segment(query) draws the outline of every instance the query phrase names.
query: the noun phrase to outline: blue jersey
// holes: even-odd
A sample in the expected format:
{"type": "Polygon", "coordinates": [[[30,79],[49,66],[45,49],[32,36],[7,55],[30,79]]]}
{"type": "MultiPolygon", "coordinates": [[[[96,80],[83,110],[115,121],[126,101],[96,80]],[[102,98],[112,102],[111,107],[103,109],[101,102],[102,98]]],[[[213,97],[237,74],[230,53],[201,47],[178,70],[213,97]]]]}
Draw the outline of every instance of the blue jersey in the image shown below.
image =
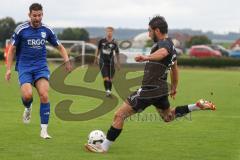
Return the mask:
{"type": "Polygon", "coordinates": [[[47,41],[54,46],[56,46],[60,45],[60,43],[53,31],[47,26],[43,24],[39,27],[37,28],[33,28],[30,24],[30,22],[26,22],[21,24],[16,28],[11,40],[12,45],[16,46],[16,65],[15,69],[18,71],[21,70],[25,70],[47,66],[46,49],[46,41],[47,41]]]}

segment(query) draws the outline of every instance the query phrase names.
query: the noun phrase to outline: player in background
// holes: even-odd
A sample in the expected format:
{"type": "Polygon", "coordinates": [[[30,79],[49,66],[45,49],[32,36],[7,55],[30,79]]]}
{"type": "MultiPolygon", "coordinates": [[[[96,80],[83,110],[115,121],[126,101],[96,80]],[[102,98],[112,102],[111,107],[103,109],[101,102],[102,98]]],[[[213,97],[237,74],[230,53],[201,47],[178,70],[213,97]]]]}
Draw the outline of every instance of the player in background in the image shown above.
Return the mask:
{"type": "Polygon", "coordinates": [[[89,151],[94,152],[103,153],[108,151],[110,146],[117,138],[120,134],[123,128],[124,120],[128,117],[136,113],[141,112],[146,108],[152,105],[154,106],[162,118],[165,122],[169,122],[173,120],[177,117],[183,116],[193,111],[204,110],[215,110],[215,105],[208,101],[202,99],[193,104],[179,106],[171,109],[168,97],[168,91],[167,80],[168,70],[172,71],[171,72],[171,88],[170,95],[173,99],[175,97],[178,83],[178,69],[177,65],[176,52],[175,48],[171,39],[167,37],[168,29],[168,25],[164,17],[156,16],[150,20],[148,29],[149,33],[149,37],[154,41],[150,55],[139,55],[134,58],[138,62],[147,62],[145,66],[143,79],[142,84],[140,89],[130,95],[124,103],[120,107],[115,113],[112,124],[107,133],[106,139],[100,144],[86,144],[85,146],[89,151]]]}
{"type": "Polygon", "coordinates": [[[46,139],[51,138],[47,131],[50,113],[50,104],[48,95],[49,87],[49,82],[48,82],[50,74],[47,64],[46,51],[46,43],[47,41],[58,49],[65,62],[65,66],[67,71],[71,71],[71,66],[69,62],[68,54],[63,46],[59,41],[54,33],[51,28],[41,22],[43,15],[43,9],[41,5],[42,4],[34,3],[29,7],[29,15],[30,21],[25,22],[17,26],[11,38],[11,43],[9,47],[8,54],[7,70],[6,71],[5,78],[8,82],[11,77],[11,68],[13,61],[14,55],[16,52],[16,64],[15,69],[18,73],[18,79],[19,81],[22,99],[22,102],[25,107],[23,115],[23,122],[27,124],[30,122],[32,106],[33,99],[32,86],[36,87],[40,100],[40,110],[41,128],[40,137],[46,139]]]}
{"type": "Polygon", "coordinates": [[[112,80],[114,76],[115,72],[114,57],[116,54],[117,61],[117,65],[118,69],[120,69],[120,65],[119,50],[118,45],[114,38],[113,37],[114,28],[112,27],[107,27],[106,30],[106,37],[100,40],[98,44],[98,48],[96,51],[95,59],[94,62],[95,64],[99,63],[99,65],[104,82],[104,86],[106,91],[106,96],[110,96],[111,94],[112,84],[112,80]]]}
{"type": "Polygon", "coordinates": [[[10,44],[10,40],[9,42],[7,42],[4,49],[4,53],[5,65],[7,65],[8,57],[8,52],[10,44]]]}

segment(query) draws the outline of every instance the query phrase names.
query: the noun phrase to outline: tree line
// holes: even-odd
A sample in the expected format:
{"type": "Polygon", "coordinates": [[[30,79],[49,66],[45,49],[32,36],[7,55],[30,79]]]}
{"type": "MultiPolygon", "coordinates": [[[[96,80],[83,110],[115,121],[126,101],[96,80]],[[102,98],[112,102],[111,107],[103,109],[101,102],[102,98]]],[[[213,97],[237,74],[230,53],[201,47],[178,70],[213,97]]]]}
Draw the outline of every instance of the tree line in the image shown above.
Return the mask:
{"type": "MultiPolygon", "coordinates": [[[[23,22],[20,22],[16,23],[14,19],[10,17],[6,17],[1,19],[0,20],[0,48],[2,48],[5,44],[6,39],[9,39],[13,33],[15,28],[20,24],[23,22]]],[[[72,28],[68,27],[70,28],[65,28],[62,32],[57,35],[59,39],[64,40],[79,40],[88,41],[89,39],[89,34],[87,30],[83,28],[72,28]]],[[[210,39],[207,36],[203,35],[192,36],[189,40],[190,41],[185,42],[185,47],[189,48],[193,45],[206,44],[210,44],[212,43],[210,39]]],[[[154,42],[149,41],[146,46],[152,46],[152,43],[154,42]]]]}

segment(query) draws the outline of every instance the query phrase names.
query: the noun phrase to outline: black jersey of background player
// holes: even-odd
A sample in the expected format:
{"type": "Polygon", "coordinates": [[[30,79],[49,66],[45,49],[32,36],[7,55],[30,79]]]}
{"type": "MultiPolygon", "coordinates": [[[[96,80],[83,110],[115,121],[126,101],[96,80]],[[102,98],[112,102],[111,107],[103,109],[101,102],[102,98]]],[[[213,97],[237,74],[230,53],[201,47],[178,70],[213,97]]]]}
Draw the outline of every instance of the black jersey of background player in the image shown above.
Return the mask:
{"type": "Polygon", "coordinates": [[[116,54],[119,54],[119,49],[117,44],[113,38],[113,40],[109,42],[106,38],[99,40],[98,48],[100,55],[100,63],[109,64],[113,65],[114,63],[114,50],[116,54]]]}
{"type": "Polygon", "coordinates": [[[161,48],[165,48],[168,52],[169,54],[164,58],[158,61],[150,61],[146,63],[144,71],[144,75],[142,83],[142,85],[159,85],[159,83],[162,83],[162,80],[167,80],[167,76],[168,72],[171,68],[171,67],[174,63],[175,60],[176,62],[177,54],[174,45],[171,39],[169,38],[167,38],[163,40],[160,40],[153,45],[150,54],[154,53],[157,50],[161,48]]]}

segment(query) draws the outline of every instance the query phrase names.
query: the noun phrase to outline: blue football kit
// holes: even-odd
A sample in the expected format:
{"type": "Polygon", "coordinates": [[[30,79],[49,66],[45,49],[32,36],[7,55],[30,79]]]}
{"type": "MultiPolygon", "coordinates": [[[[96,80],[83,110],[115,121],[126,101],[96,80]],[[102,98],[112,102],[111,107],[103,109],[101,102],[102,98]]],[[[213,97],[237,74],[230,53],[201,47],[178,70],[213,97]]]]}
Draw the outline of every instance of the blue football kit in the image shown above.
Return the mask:
{"type": "MultiPolygon", "coordinates": [[[[48,42],[54,46],[59,46],[60,43],[53,31],[46,25],[42,24],[37,28],[33,28],[30,24],[30,22],[25,22],[19,25],[18,25],[13,34],[11,40],[12,45],[16,46],[16,64],[15,69],[18,73],[18,77],[21,87],[23,84],[30,83],[35,86],[36,81],[40,79],[40,78],[44,78],[48,80],[50,75],[50,72],[47,65],[47,60],[46,43],[48,42]]],[[[41,102],[40,105],[40,109],[41,127],[48,124],[50,112],[50,102],[45,103],[41,102]]],[[[29,107],[30,109],[33,101],[33,98],[29,100],[22,98],[22,101],[26,109],[25,108],[24,114],[28,112],[29,115],[29,107]]]]}
{"type": "Polygon", "coordinates": [[[12,45],[16,46],[16,64],[15,69],[18,73],[20,86],[21,85],[25,83],[30,83],[34,85],[34,84],[38,79],[42,78],[49,79],[50,73],[47,65],[47,61],[46,42],[49,42],[51,45],[56,46],[60,45],[60,43],[53,31],[48,26],[43,24],[39,27],[37,28],[33,28],[30,24],[30,22],[26,22],[21,24],[15,29],[13,36],[12,34],[11,43],[12,45]]]}

